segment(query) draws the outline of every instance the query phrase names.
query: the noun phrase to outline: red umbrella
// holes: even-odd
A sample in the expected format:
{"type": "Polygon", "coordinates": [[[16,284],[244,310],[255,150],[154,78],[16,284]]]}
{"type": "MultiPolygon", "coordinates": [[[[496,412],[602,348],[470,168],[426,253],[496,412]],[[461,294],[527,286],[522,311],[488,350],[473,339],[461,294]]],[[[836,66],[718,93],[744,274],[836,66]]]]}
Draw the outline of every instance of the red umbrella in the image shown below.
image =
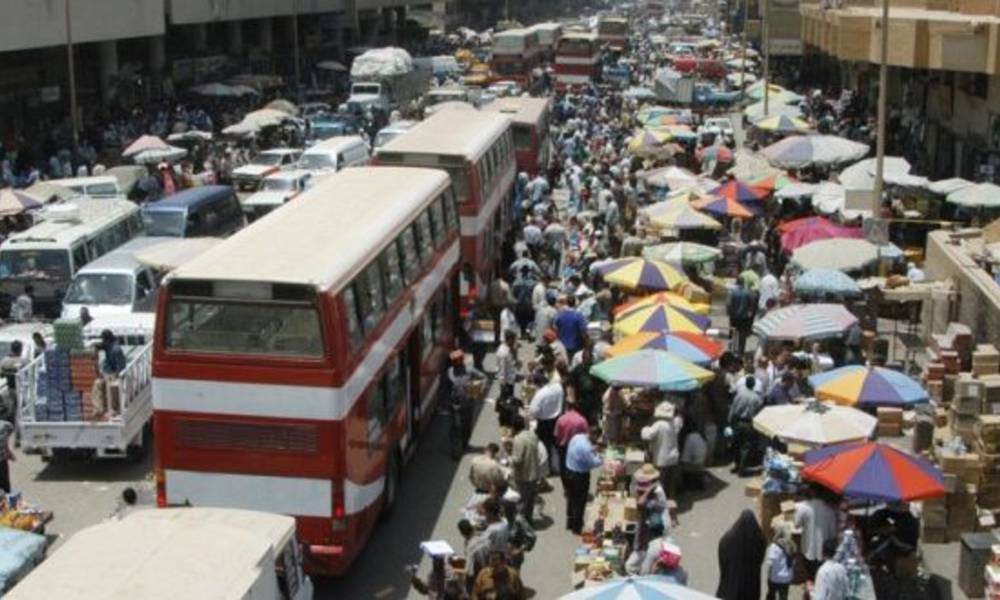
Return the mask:
{"type": "Polygon", "coordinates": [[[814,241],[838,238],[863,238],[863,232],[861,228],[855,228],[840,226],[820,217],[809,217],[811,218],[800,219],[779,225],[778,230],[782,234],[781,241],[783,249],[787,252],[791,252],[804,245],[814,241]]]}
{"type": "Polygon", "coordinates": [[[733,179],[710,191],[712,195],[725,198],[737,202],[759,202],[766,196],[765,192],[757,188],[752,187],[740,181],[733,179]]]}
{"type": "Polygon", "coordinates": [[[801,472],[804,479],[814,481],[844,496],[875,501],[913,501],[945,496],[942,476],[939,470],[924,459],[906,453],[881,443],[868,442],[842,444],[810,451],[805,454],[806,465],[801,472]]]}
{"type": "Polygon", "coordinates": [[[700,161],[714,161],[718,163],[729,163],[733,162],[734,158],[733,152],[727,147],[719,145],[712,145],[701,149],[697,151],[696,158],[700,161]]]}
{"type": "Polygon", "coordinates": [[[725,197],[711,197],[695,201],[690,204],[694,208],[720,216],[727,216],[735,218],[750,218],[754,216],[754,212],[750,210],[747,206],[736,200],[725,197]]]}

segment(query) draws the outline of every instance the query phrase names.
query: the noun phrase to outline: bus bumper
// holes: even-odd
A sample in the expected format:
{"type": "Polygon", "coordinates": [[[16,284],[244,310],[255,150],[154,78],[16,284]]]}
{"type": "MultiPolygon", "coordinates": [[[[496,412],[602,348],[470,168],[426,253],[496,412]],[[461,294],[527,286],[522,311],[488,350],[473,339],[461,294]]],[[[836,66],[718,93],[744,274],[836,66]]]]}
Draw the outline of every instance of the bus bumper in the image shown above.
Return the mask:
{"type": "Polygon", "coordinates": [[[330,576],[340,576],[346,573],[350,563],[345,554],[344,547],[339,545],[305,545],[304,562],[305,571],[311,575],[330,576]]]}

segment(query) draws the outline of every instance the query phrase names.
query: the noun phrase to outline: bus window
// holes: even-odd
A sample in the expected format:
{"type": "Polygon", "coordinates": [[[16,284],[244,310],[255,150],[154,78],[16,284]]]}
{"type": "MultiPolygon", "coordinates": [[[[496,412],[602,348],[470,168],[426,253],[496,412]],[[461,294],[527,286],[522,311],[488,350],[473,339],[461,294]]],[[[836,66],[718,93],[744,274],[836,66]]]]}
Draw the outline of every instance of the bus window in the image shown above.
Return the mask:
{"type": "Polygon", "coordinates": [[[381,253],[381,270],[385,279],[383,283],[386,297],[386,306],[391,305],[399,296],[403,288],[402,273],[400,268],[398,251],[395,244],[391,244],[381,253]]]}
{"type": "Polygon", "coordinates": [[[416,233],[412,225],[402,232],[397,240],[402,258],[402,263],[405,281],[408,283],[415,281],[420,271],[421,263],[415,240],[416,233]]]}
{"type": "Polygon", "coordinates": [[[368,304],[362,308],[367,311],[366,316],[366,321],[371,318],[371,330],[380,321],[385,309],[385,296],[382,287],[382,276],[380,267],[378,261],[373,261],[364,272],[364,276],[368,291],[368,304]]]}
{"type": "Polygon", "coordinates": [[[441,198],[442,205],[448,232],[452,233],[458,230],[458,221],[456,211],[454,193],[452,189],[448,188],[441,198]]]}
{"type": "Polygon", "coordinates": [[[446,227],[441,206],[439,202],[433,202],[427,210],[430,215],[432,231],[435,247],[440,246],[444,239],[446,227]]]}
{"type": "Polygon", "coordinates": [[[518,151],[523,151],[530,150],[531,146],[531,128],[527,126],[514,126],[514,140],[515,146],[518,151]]]}
{"type": "Polygon", "coordinates": [[[424,212],[417,218],[417,242],[422,264],[428,263],[433,258],[434,245],[428,213],[424,212]]]}
{"type": "Polygon", "coordinates": [[[387,416],[391,416],[398,405],[405,397],[406,391],[403,373],[404,373],[401,356],[396,356],[391,362],[386,377],[386,386],[387,390],[385,411],[387,416]]]}
{"type": "Polygon", "coordinates": [[[361,327],[357,302],[353,288],[350,285],[343,290],[342,297],[344,305],[350,344],[351,349],[355,351],[360,349],[364,340],[364,334],[361,327]]]}

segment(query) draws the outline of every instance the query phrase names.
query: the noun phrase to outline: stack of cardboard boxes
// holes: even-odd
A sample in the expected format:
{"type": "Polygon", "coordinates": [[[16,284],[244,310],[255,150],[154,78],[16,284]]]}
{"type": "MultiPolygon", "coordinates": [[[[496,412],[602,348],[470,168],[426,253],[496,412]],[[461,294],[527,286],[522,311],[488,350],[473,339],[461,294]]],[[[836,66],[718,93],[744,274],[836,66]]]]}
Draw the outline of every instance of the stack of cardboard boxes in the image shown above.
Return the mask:
{"type": "Polygon", "coordinates": [[[900,437],[903,433],[904,417],[902,408],[884,407],[877,408],[877,430],[879,438],[888,437],[900,437]]]}

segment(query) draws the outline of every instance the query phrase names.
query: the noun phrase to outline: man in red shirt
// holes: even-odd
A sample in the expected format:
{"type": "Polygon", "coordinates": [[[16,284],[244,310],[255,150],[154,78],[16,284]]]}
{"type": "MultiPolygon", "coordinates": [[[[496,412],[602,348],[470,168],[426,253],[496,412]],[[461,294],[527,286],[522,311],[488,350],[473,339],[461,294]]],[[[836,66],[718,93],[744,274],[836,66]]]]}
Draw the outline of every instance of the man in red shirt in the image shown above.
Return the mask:
{"type": "Polygon", "coordinates": [[[567,493],[566,476],[566,454],[570,440],[579,433],[588,434],[589,426],[585,417],[579,410],[576,402],[567,402],[567,410],[555,421],[554,436],[559,455],[560,465],[560,477],[563,484],[564,494],[567,493]]]}

